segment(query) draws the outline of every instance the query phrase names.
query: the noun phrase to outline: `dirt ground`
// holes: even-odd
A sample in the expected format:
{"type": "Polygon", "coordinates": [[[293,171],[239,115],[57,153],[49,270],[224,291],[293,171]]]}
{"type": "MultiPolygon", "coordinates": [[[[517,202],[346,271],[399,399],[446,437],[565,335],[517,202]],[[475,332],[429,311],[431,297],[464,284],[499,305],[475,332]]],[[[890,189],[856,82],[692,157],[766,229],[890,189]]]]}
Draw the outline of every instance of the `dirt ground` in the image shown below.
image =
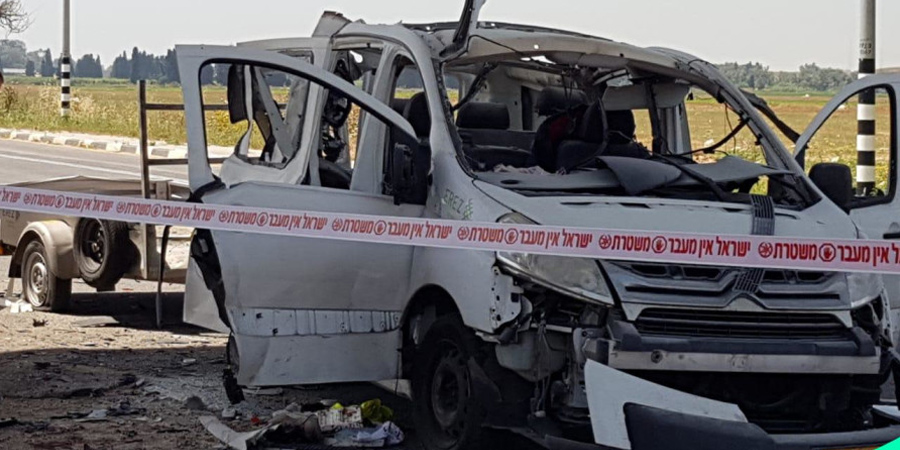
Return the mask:
{"type": "MultiPolygon", "coordinates": [[[[73,309],[65,315],[30,312],[12,314],[10,308],[0,309],[0,449],[82,450],[113,449],[209,449],[224,448],[201,425],[198,418],[204,415],[220,416],[228,404],[220,378],[225,364],[224,358],[225,336],[184,325],[180,320],[182,297],[177,286],[168,286],[164,305],[166,328],[161,331],[155,329],[153,284],[130,282],[120,284],[118,294],[98,294],[76,281],[73,309]],[[106,410],[106,418],[94,422],[88,415],[96,410],[106,410]]],[[[247,395],[247,401],[236,407],[238,418],[222,421],[234,429],[244,431],[254,429],[253,416],[261,419],[291,403],[308,404],[324,399],[336,399],[347,406],[378,397],[395,410],[397,423],[407,434],[406,448],[419,448],[411,422],[409,402],[370,384],[328,386],[311,389],[285,388],[280,395],[266,396],[247,395]]],[[[0,258],[0,287],[5,289],[8,258],[0,258]]]]}

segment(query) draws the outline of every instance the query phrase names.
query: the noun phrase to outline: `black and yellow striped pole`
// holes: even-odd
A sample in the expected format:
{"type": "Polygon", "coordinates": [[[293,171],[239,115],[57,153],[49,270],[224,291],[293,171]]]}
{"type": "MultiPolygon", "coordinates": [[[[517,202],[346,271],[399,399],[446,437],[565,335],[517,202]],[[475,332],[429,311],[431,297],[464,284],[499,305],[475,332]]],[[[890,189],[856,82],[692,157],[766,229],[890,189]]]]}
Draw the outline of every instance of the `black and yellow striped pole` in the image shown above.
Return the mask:
{"type": "MultiPolygon", "coordinates": [[[[857,166],[857,185],[858,195],[865,196],[869,195],[875,188],[875,175],[876,155],[875,146],[876,124],[876,93],[874,89],[860,93],[858,109],[857,166]]],[[[859,78],[863,78],[876,73],[876,0],[862,0],[862,8],[859,71],[859,78]]]]}
{"type": "Polygon", "coordinates": [[[70,34],[70,0],[63,0],[63,46],[60,58],[60,67],[61,107],[60,112],[63,117],[68,117],[70,111],[71,101],[71,57],[70,34]]]}

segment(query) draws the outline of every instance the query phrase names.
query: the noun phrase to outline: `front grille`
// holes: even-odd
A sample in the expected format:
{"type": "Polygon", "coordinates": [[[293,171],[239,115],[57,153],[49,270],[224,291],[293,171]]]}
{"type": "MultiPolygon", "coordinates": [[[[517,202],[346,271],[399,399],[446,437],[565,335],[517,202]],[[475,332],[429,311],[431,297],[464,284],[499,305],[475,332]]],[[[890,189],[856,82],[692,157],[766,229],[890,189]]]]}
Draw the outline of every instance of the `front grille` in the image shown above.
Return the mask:
{"type": "Polygon", "coordinates": [[[644,335],[667,336],[712,337],[719,338],[752,339],[825,340],[843,340],[847,338],[848,330],[835,316],[824,314],[781,314],[745,312],[649,309],[643,312],[635,322],[636,329],[644,335]]]}
{"type": "MultiPolygon", "coordinates": [[[[635,273],[648,278],[664,278],[680,280],[703,281],[717,281],[730,272],[741,272],[741,269],[713,267],[706,266],[670,265],[664,264],[642,263],[624,264],[619,264],[635,273]]],[[[815,284],[823,282],[829,277],[829,273],[818,271],[798,271],[775,269],[764,269],[761,282],[768,284],[815,284]]]]}

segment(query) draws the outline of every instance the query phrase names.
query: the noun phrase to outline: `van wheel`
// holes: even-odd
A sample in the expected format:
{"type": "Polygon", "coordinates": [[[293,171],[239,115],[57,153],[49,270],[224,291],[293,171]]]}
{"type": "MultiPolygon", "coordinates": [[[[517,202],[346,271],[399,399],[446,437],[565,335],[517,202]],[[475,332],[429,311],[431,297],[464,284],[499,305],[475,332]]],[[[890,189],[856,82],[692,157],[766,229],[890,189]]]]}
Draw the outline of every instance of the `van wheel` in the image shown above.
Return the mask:
{"type": "Polygon", "coordinates": [[[27,245],[23,255],[21,272],[22,276],[24,297],[35,309],[44,311],[63,312],[68,308],[70,301],[72,284],[71,280],[64,280],[59,278],[49,270],[49,261],[45,246],[40,240],[34,240],[27,245]]]}
{"type": "Polygon", "coordinates": [[[89,285],[98,289],[112,289],[131,267],[133,253],[131,249],[128,224],[120,222],[109,221],[94,219],[83,219],[78,222],[74,232],[74,256],[81,278],[89,285]]]}
{"type": "Polygon", "coordinates": [[[479,341],[463,324],[460,316],[455,315],[439,318],[429,330],[417,355],[412,382],[416,424],[426,450],[451,450],[476,449],[483,446],[485,434],[481,426],[485,414],[484,407],[475,394],[469,369],[468,362],[477,350],[479,341]]]}

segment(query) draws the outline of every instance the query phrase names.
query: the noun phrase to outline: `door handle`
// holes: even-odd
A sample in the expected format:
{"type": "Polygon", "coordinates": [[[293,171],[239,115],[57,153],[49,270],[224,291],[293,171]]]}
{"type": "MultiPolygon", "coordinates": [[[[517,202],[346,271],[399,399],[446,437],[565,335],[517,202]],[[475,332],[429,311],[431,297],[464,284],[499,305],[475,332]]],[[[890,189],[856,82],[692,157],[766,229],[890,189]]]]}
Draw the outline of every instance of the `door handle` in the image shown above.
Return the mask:
{"type": "Polygon", "coordinates": [[[900,239],[900,231],[896,232],[890,232],[886,233],[883,235],[883,239],[890,240],[896,240],[900,239]]]}

